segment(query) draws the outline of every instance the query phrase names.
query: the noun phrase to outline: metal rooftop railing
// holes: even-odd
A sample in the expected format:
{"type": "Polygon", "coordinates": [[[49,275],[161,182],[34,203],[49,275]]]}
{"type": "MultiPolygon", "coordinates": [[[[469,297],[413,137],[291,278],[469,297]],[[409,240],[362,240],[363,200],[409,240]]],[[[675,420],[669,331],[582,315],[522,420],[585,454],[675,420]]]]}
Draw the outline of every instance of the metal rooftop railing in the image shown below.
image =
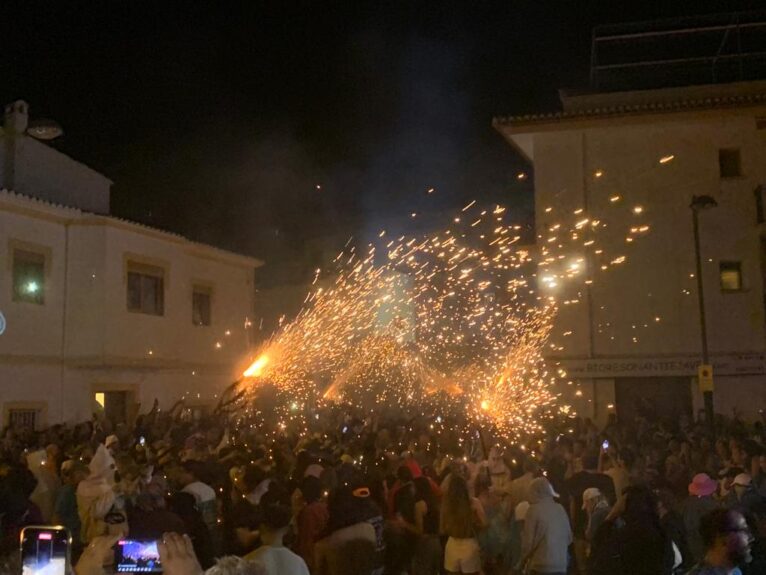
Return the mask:
{"type": "Polygon", "coordinates": [[[766,11],[756,12],[721,14],[624,24],[597,26],[593,31],[592,38],[590,84],[592,90],[603,91],[636,90],[676,86],[766,79],[766,11]]]}

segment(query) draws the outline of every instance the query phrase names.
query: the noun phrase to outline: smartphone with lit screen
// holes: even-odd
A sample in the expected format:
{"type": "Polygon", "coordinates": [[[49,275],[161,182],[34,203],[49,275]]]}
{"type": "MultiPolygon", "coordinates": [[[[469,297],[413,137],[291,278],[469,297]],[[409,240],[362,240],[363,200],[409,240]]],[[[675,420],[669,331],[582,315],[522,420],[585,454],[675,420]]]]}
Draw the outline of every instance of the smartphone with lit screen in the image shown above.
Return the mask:
{"type": "Polygon", "coordinates": [[[153,539],[120,539],[117,543],[115,557],[115,569],[117,573],[162,573],[163,569],[161,563],[158,550],[158,541],[153,539]]]}
{"type": "Polygon", "coordinates": [[[28,526],[22,529],[20,540],[20,547],[22,570],[22,575],[68,575],[72,542],[70,532],[64,526],[28,526]]]}

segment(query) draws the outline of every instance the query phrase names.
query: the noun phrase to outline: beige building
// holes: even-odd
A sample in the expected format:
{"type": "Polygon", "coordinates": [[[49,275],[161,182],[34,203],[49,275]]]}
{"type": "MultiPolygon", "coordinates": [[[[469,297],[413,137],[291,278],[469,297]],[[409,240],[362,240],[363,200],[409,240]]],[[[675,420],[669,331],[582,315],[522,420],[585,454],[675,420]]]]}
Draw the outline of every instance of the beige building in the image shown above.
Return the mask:
{"type": "Polygon", "coordinates": [[[254,271],[260,261],[200,244],[174,234],[109,216],[109,180],[27,134],[27,105],[17,102],[8,108],[0,144],[3,162],[0,202],[0,338],[0,424],[33,424],[38,427],[58,421],[80,421],[101,409],[118,421],[132,416],[139,404],[147,410],[156,398],[165,409],[183,397],[194,411],[214,405],[218,393],[241,374],[251,348],[251,327],[254,305],[254,271]]]}
{"type": "Polygon", "coordinates": [[[562,365],[577,384],[566,391],[580,412],[603,421],[612,410],[627,416],[645,408],[670,416],[690,414],[703,406],[695,378],[701,351],[701,344],[691,204],[692,196],[711,196],[718,206],[699,213],[700,244],[709,348],[715,373],[715,410],[730,415],[735,408],[752,419],[766,404],[764,287],[766,158],[766,82],[739,83],[627,92],[561,95],[563,111],[549,114],[495,118],[494,126],[514,148],[534,165],[536,224],[539,245],[548,237],[552,223],[579,209],[608,224],[599,231],[598,241],[614,253],[625,253],[626,263],[604,271],[593,251],[585,258],[586,274],[594,283],[576,282],[539,290],[555,290],[560,300],[577,300],[577,305],[561,305],[549,360],[562,365]],[[648,232],[627,243],[631,228],[648,226],[648,232]]]}

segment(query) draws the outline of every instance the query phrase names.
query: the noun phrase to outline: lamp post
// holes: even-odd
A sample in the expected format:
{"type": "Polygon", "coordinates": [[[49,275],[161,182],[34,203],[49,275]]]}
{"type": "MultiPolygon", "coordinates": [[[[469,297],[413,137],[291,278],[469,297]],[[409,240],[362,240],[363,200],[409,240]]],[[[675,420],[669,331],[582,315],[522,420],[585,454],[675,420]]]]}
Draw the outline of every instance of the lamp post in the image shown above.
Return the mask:
{"type": "MultiPolygon", "coordinates": [[[[697,287],[701,339],[702,359],[701,372],[704,366],[709,365],[709,356],[704,298],[704,288],[703,284],[698,215],[700,211],[713,208],[718,205],[715,199],[709,196],[702,195],[700,196],[693,196],[690,206],[692,214],[695,254],[697,287]]],[[[713,392],[712,388],[703,390],[705,417],[712,432],[715,428],[714,415],[713,392]]],[[[710,376],[712,382],[712,370],[710,376]]]]}

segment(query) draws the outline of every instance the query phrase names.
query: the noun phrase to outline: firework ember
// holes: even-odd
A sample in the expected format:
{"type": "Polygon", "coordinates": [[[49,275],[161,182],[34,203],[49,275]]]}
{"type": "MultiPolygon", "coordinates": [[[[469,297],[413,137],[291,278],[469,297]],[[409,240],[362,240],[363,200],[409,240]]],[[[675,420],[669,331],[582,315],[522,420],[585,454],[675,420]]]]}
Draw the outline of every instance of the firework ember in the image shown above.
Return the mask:
{"type": "MultiPolygon", "coordinates": [[[[460,406],[468,415],[483,424],[488,423],[510,436],[540,431],[540,418],[549,413],[556,399],[554,384],[566,376],[561,370],[551,369],[542,355],[546,347],[562,349],[550,341],[554,318],[560,304],[577,304],[579,295],[560,301],[568,286],[570,294],[594,282],[594,275],[626,261],[623,254],[606,254],[595,238],[605,224],[577,209],[564,221],[547,226],[550,237],[540,237],[534,250],[520,246],[522,227],[504,223],[505,207],[483,209],[473,201],[462,208],[450,227],[433,235],[391,238],[384,229],[362,252],[353,247],[335,257],[336,269],[322,281],[319,270],[301,313],[273,335],[244,374],[251,393],[270,383],[300,405],[341,402],[370,410],[379,405],[422,410],[438,401],[460,406]]],[[[647,225],[630,231],[636,238],[648,230],[647,225]]]]}

